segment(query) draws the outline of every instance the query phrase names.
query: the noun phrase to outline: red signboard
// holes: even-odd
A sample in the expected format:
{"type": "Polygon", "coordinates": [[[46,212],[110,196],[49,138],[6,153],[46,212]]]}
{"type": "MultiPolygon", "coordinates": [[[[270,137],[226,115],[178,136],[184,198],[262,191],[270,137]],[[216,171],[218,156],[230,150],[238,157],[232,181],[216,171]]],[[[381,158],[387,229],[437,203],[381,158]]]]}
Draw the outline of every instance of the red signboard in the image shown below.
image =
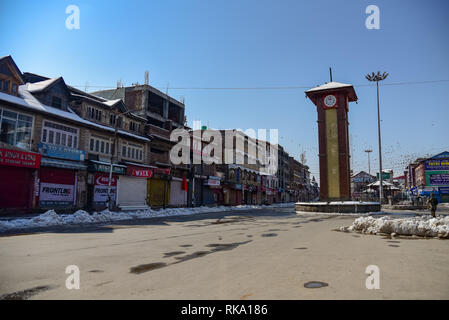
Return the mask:
{"type": "Polygon", "coordinates": [[[41,154],[20,151],[0,148],[0,165],[31,168],[39,168],[41,160],[41,154]]]}
{"type": "MultiPolygon", "coordinates": [[[[95,186],[108,186],[109,184],[109,176],[107,175],[99,174],[95,176],[95,186]]],[[[117,186],[117,177],[113,175],[111,181],[111,186],[117,186]]]]}
{"type": "Polygon", "coordinates": [[[138,166],[134,166],[128,165],[127,168],[127,175],[137,177],[147,178],[151,178],[153,175],[153,169],[151,168],[147,168],[138,166]]]}
{"type": "Polygon", "coordinates": [[[151,178],[153,173],[151,169],[145,169],[141,168],[143,169],[132,169],[131,171],[131,175],[136,177],[151,178]]]}

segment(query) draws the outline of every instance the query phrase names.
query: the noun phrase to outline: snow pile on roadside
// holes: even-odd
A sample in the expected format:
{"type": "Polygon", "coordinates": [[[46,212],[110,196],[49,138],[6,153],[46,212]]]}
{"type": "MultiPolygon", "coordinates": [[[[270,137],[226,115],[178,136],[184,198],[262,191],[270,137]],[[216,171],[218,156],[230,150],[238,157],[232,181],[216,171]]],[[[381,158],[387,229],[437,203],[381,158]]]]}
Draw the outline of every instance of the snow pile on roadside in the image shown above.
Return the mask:
{"type": "Polygon", "coordinates": [[[370,216],[366,217],[360,217],[356,219],[350,227],[341,227],[339,231],[352,232],[356,232],[368,234],[377,234],[381,233],[386,234],[390,234],[395,233],[399,235],[410,235],[445,238],[449,238],[449,216],[441,216],[434,218],[430,216],[423,216],[408,218],[396,219],[389,217],[380,217],[378,218],[370,216]]]}
{"type": "Polygon", "coordinates": [[[0,221],[0,232],[9,230],[56,226],[101,223],[108,223],[116,221],[138,219],[172,216],[189,215],[203,213],[208,213],[228,211],[233,211],[279,207],[293,207],[294,203],[282,203],[280,204],[274,204],[270,206],[260,205],[249,205],[208,207],[180,208],[169,208],[158,210],[146,209],[148,210],[126,211],[114,212],[106,210],[99,213],[95,211],[92,215],[83,210],[79,210],[72,214],[57,214],[54,210],[50,210],[38,216],[27,219],[15,219],[0,221]]]}

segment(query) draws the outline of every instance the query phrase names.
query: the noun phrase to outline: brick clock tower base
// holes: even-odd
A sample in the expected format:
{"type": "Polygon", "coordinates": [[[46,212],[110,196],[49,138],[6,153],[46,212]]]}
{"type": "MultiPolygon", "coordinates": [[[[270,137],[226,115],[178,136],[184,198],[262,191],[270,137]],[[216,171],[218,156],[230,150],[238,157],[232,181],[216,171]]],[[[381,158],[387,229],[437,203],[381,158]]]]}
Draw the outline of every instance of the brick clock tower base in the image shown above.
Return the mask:
{"type": "Polygon", "coordinates": [[[350,182],[350,162],[348,124],[348,118],[349,102],[357,101],[357,96],[352,85],[335,82],[330,82],[325,84],[311,89],[305,92],[307,97],[314,103],[317,109],[318,119],[319,151],[320,183],[320,201],[345,201],[351,199],[350,182]]]}

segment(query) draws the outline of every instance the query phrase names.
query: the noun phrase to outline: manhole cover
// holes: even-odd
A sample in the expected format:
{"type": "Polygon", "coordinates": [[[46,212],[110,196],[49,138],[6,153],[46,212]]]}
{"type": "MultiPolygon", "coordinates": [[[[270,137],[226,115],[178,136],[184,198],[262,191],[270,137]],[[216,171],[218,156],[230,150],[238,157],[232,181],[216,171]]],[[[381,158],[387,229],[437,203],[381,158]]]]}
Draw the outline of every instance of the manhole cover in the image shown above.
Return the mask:
{"type": "Polygon", "coordinates": [[[304,284],[305,289],[306,288],[319,288],[328,286],[328,283],[317,281],[311,281],[304,284]]]}

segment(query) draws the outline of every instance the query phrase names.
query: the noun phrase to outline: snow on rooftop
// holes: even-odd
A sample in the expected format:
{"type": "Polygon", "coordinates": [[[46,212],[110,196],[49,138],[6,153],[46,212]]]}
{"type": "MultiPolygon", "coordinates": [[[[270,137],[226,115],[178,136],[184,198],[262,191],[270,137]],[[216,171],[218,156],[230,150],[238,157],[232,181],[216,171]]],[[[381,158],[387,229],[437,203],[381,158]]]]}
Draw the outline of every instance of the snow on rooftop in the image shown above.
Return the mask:
{"type": "Polygon", "coordinates": [[[324,90],[331,89],[335,89],[347,87],[352,87],[352,85],[351,84],[347,84],[336,82],[329,82],[324,84],[308,90],[305,92],[310,92],[324,90]]]}
{"type": "Polygon", "coordinates": [[[109,106],[112,106],[119,102],[121,100],[120,98],[118,99],[103,101],[103,103],[109,106]]]}
{"type": "MultiPolygon", "coordinates": [[[[23,106],[31,109],[50,114],[80,123],[95,127],[112,132],[114,132],[114,128],[109,127],[91,122],[82,118],[75,113],[70,108],[66,111],[45,105],[36,99],[27,89],[32,84],[28,83],[27,84],[19,86],[19,93],[20,97],[15,96],[0,92],[0,99],[5,101],[23,106]]],[[[125,135],[141,140],[146,141],[150,141],[150,139],[137,135],[122,130],[118,130],[119,134],[125,135]]]]}
{"type": "Polygon", "coordinates": [[[57,78],[53,78],[46,80],[34,83],[28,83],[24,86],[27,86],[27,90],[30,92],[36,92],[44,90],[46,88],[52,84],[59,79],[61,78],[59,77],[57,78]]]}

